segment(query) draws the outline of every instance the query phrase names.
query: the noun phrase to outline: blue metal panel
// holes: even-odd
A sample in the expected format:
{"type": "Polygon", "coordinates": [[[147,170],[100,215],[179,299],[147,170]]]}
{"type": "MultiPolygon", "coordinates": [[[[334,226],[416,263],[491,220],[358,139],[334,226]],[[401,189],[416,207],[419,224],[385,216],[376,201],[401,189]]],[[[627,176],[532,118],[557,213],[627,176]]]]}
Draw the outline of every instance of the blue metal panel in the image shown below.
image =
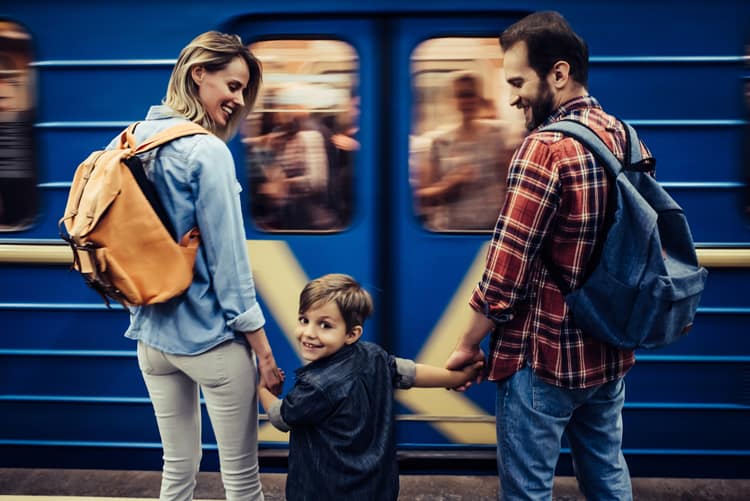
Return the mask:
{"type": "Polygon", "coordinates": [[[668,189],[669,193],[682,208],[689,222],[694,241],[698,244],[705,242],[746,243],[750,241],[750,232],[747,226],[747,221],[741,211],[743,204],[742,186],[716,187],[710,185],[706,187],[668,189]]]}
{"type": "MultiPolygon", "coordinates": [[[[750,370],[750,356],[746,356],[742,362],[719,358],[706,361],[699,360],[683,362],[679,360],[671,361],[648,361],[638,356],[638,361],[626,377],[626,397],[628,403],[667,403],[680,404],[684,403],[741,404],[745,406],[743,410],[746,418],[750,410],[750,402],[742,392],[742,382],[750,370]]],[[[649,434],[649,428],[630,428],[630,435],[649,434]]],[[[724,431],[732,428],[723,428],[724,431]]]]}
{"type": "Polygon", "coordinates": [[[0,395],[30,395],[126,397],[146,397],[147,393],[138,367],[134,349],[126,352],[112,354],[93,352],[85,353],[79,352],[69,355],[64,353],[56,354],[21,354],[0,352],[2,362],[0,384],[0,395]]]}
{"type": "Polygon", "coordinates": [[[696,315],[693,328],[689,333],[677,342],[667,347],[658,350],[644,351],[643,355],[693,355],[716,356],[750,355],[750,335],[748,335],[748,325],[750,325],[750,308],[745,308],[735,312],[711,312],[702,307],[696,315]]]}
{"type": "MultiPolygon", "coordinates": [[[[0,410],[4,417],[3,442],[9,443],[32,442],[38,445],[53,445],[57,443],[66,442],[72,445],[76,442],[100,447],[109,444],[117,443],[124,447],[132,446],[162,449],[153,409],[148,398],[128,399],[105,399],[23,398],[5,397],[0,399],[0,410]],[[50,416],[55,416],[54,425],[50,425],[50,416]]],[[[201,439],[205,448],[216,448],[216,443],[205,406],[201,406],[202,434],[201,439]]]]}
{"type": "Polygon", "coordinates": [[[623,423],[624,429],[623,446],[624,450],[635,449],[657,451],[661,449],[682,451],[686,454],[717,452],[733,452],[750,457],[750,433],[727,433],[727,430],[742,430],[747,422],[749,409],[746,407],[742,409],[699,409],[695,408],[675,409],[638,409],[626,408],[623,414],[623,423]],[[643,433],[633,433],[626,430],[648,430],[643,433]]]}
{"type": "Polygon", "coordinates": [[[706,63],[622,64],[590,65],[589,86],[590,92],[597,97],[607,111],[625,119],[743,119],[739,99],[698,99],[709,88],[712,95],[729,96],[741,96],[741,84],[742,64],[739,60],[735,62],[711,64],[706,63]]]}
{"type": "Polygon", "coordinates": [[[62,307],[52,304],[35,304],[36,308],[9,307],[5,304],[0,304],[0,323],[5,331],[14,334],[0,337],[0,351],[9,349],[56,350],[135,350],[134,342],[122,336],[128,325],[128,314],[122,310],[107,310],[102,307],[95,309],[85,309],[62,307]]]}
{"type": "Polygon", "coordinates": [[[150,105],[159,103],[165,93],[171,70],[171,65],[140,67],[124,66],[107,67],[82,67],[78,66],[54,68],[41,68],[39,72],[39,122],[90,121],[133,121],[143,119],[150,105]]]}
{"type": "MultiPolygon", "coordinates": [[[[0,303],[44,303],[79,304],[90,305],[95,308],[104,308],[104,304],[100,296],[86,285],[80,274],[70,270],[70,266],[35,266],[31,265],[19,266],[6,266],[0,267],[0,303]]],[[[112,307],[122,315],[127,315],[118,304],[112,307]]]]}
{"type": "MultiPolygon", "coordinates": [[[[639,135],[656,157],[656,177],[661,183],[678,181],[685,182],[724,182],[738,179],[741,162],[741,151],[739,147],[742,141],[742,127],[738,125],[714,126],[702,125],[681,125],[678,121],[673,125],[650,125],[639,121],[633,124],[638,128],[639,135]]],[[[626,120],[633,115],[627,113],[621,117],[626,120]]]]}

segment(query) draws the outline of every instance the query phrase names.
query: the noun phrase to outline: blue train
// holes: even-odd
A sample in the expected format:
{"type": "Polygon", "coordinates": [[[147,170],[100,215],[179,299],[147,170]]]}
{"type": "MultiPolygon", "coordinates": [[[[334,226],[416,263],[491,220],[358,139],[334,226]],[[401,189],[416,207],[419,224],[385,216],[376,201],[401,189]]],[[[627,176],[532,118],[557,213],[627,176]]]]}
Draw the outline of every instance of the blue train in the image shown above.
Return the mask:
{"type": "MultiPolygon", "coordinates": [[[[505,92],[497,34],[529,11],[558,9],[590,44],[590,89],[608,111],[636,126],[658,160],[657,177],[687,212],[701,262],[711,273],[692,332],[678,343],[658,351],[637,353],[637,363],[627,377],[624,449],[633,476],[749,477],[750,467],[750,235],[747,218],[745,137],[750,106],[746,46],[750,41],[750,3],[730,0],[669,2],[508,0],[363,1],[355,3],[321,0],[178,2],[155,0],[144,3],[30,0],[0,4],[0,417],[0,467],[72,467],[160,469],[161,450],[154,418],[137,366],[134,343],[122,337],[129,315],[120,307],[110,309],[69,270],[72,257],[57,233],[72,175],[78,163],[162,99],[172,65],[181,48],[197,34],[212,29],[239,34],[264,64],[264,87],[254,113],[231,144],[242,192],[248,247],[271,342],[280,365],[289,375],[300,363],[292,341],[298,294],[307,279],[331,272],[349,273],[373,293],[377,310],[364,335],[399,355],[442,366],[467,318],[470,292],[481,276],[490,228],[452,220],[448,205],[422,195],[437,139],[462,118],[451,85],[456,74],[474,74],[483,124],[492,129],[505,157],[518,142],[518,123],[505,92]],[[270,159],[284,137],[303,145],[303,154],[286,148],[286,157],[318,164],[320,190],[313,195],[291,193],[275,181],[280,169],[270,159]]],[[[437,389],[399,392],[398,442],[403,457],[427,451],[451,459],[441,467],[458,473],[479,465],[470,458],[485,457],[491,466],[494,437],[492,384],[483,384],[464,394],[437,389]]],[[[283,457],[287,438],[262,422],[261,449],[283,457]]],[[[207,425],[204,438],[206,468],[217,467],[215,442],[207,425]]],[[[564,453],[559,471],[569,471],[569,457],[564,453]]]]}

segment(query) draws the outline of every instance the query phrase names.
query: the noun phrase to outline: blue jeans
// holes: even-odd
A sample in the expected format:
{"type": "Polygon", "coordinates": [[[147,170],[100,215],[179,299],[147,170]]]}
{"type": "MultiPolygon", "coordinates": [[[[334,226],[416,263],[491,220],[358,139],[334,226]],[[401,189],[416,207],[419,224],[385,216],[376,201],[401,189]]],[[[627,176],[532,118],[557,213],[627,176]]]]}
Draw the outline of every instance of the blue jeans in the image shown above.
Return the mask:
{"type": "Polygon", "coordinates": [[[570,444],[575,472],[582,492],[588,500],[632,500],[632,490],[628,468],[621,450],[622,434],[622,410],[624,402],[624,379],[618,379],[596,387],[571,390],[554,386],[539,379],[527,365],[509,378],[497,384],[496,414],[497,438],[497,456],[500,485],[499,500],[551,500],[555,467],[559,457],[563,432],[570,444]]]}

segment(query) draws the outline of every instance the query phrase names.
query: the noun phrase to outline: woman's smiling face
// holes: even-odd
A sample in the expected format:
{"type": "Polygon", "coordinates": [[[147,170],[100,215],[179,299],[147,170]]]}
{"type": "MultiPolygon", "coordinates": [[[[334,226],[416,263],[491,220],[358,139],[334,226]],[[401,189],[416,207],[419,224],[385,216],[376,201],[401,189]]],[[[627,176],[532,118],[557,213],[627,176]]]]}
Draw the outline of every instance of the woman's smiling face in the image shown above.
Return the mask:
{"type": "Polygon", "coordinates": [[[233,113],[238,112],[244,105],[244,94],[250,78],[248,64],[239,56],[233,59],[225,68],[212,72],[201,66],[197,66],[192,69],[192,77],[199,89],[198,96],[208,115],[212,120],[217,128],[222,129],[227,127],[233,113]]]}

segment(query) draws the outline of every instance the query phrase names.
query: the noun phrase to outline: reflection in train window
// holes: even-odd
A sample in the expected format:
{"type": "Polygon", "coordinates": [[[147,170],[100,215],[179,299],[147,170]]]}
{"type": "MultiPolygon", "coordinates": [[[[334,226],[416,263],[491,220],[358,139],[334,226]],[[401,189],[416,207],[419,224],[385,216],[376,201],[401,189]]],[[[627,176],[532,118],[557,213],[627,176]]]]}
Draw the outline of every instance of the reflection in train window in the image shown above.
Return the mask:
{"type": "Polygon", "coordinates": [[[31,225],[36,215],[38,198],[36,167],[34,163],[34,155],[32,133],[35,104],[34,76],[30,66],[32,59],[31,37],[22,27],[12,22],[0,20],[0,231],[14,231],[23,229],[31,225]]]}
{"type": "Polygon", "coordinates": [[[525,131],[522,112],[509,106],[508,87],[503,76],[501,51],[497,38],[451,38],[427,39],[412,52],[411,69],[414,97],[412,130],[410,140],[409,177],[414,196],[414,210],[421,223],[430,231],[488,231],[493,229],[504,200],[508,165],[513,152],[521,144],[525,131]]]}
{"type": "Polygon", "coordinates": [[[266,231],[304,230],[309,231],[333,231],[345,228],[351,220],[354,201],[352,195],[354,161],[360,145],[356,138],[359,116],[359,97],[357,92],[358,60],[355,50],[348,43],[332,40],[273,40],[254,43],[249,48],[263,63],[263,87],[254,111],[249,117],[243,132],[250,188],[251,214],[256,226],[266,231]]]}

